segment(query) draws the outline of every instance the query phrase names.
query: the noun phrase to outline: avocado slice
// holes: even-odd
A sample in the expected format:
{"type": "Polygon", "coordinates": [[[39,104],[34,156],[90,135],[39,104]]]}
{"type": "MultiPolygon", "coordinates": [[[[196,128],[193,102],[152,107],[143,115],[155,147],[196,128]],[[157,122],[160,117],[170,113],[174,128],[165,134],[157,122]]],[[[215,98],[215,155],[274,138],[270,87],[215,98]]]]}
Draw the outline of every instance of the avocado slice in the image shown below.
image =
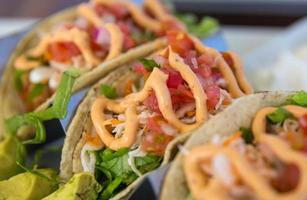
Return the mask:
{"type": "Polygon", "coordinates": [[[101,190],[102,188],[99,183],[95,180],[95,177],[88,173],[78,173],[80,174],[75,174],[65,185],[50,195],[43,199],[44,200],[64,200],[62,199],[69,200],[96,200],[98,196],[98,194],[101,190]]]}
{"type": "Polygon", "coordinates": [[[8,136],[5,137],[3,141],[0,142],[0,181],[3,180],[7,179],[21,172],[21,168],[17,165],[16,160],[17,162],[16,153],[18,144],[17,143],[17,138],[8,135],[8,136]]]}
{"type": "MultiPolygon", "coordinates": [[[[9,179],[0,182],[0,200],[39,200],[48,195],[57,189],[57,184],[51,181],[46,178],[36,174],[30,172],[26,172],[18,175],[14,176],[9,179]]],[[[57,175],[55,171],[50,169],[40,169],[35,171],[51,179],[56,179],[57,175]]]]}

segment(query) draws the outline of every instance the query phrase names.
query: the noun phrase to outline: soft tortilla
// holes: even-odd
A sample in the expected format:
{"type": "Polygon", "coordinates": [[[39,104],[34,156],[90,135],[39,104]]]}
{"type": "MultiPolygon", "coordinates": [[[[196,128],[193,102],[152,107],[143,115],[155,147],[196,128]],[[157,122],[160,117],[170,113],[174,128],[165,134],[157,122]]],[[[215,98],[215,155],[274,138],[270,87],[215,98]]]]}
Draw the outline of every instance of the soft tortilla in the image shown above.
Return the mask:
{"type": "MultiPolygon", "coordinates": [[[[102,84],[106,84],[111,85],[116,88],[120,96],[123,96],[123,81],[130,79],[137,79],[138,77],[135,73],[131,71],[131,65],[128,64],[121,67],[119,69],[115,70],[92,87],[92,88],[88,93],[79,106],[73,119],[68,129],[63,148],[62,153],[61,165],[60,170],[60,175],[62,179],[67,180],[74,174],[82,171],[82,168],[80,158],[80,153],[83,146],[85,142],[81,139],[83,134],[91,131],[92,126],[90,116],[90,109],[91,105],[97,96],[99,96],[99,86],[102,84]]],[[[129,194],[136,186],[142,180],[138,178],[138,180],[132,183],[128,188],[121,192],[112,199],[121,199],[129,194]]]]}
{"type": "MultiPolygon", "coordinates": [[[[218,134],[222,137],[226,137],[236,132],[241,127],[250,127],[254,116],[259,109],[269,106],[279,106],[290,96],[294,94],[293,92],[265,92],[263,93],[253,94],[236,100],[233,104],[220,113],[213,117],[205,124],[197,129],[194,133],[184,145],[183,148],[187,150],[210,141],[214,135],[218,134]]],[[[179,153],[173,162],[165,178],[160,198],[162,200],[169,200],[173,199],[180,200],[186,200],[189,194],[182,166],[183,154],[179,153]]]]}
{"type": "MultiPolygon", "coordinates": [[[[37,24],[18,44],[8,60],[4,73],[0,83],[0,104],[1,105],[0,112],[0,120],[1,122],[8,117],[25,112],[25,106],[18,93],[15,88],[14,77],[14,62],[17,57],[38,43],[38,34],[47,31],[56,24],[58,24],[62,21],[70,21],[76,18],[76,7],[72,7],[51,16],[37,24]]],[[[91,71],[85,73],[77,80],[73,90],[75,92],[97,81],[104,76],[117,67],[123,64],[144,56],[165,46],[166,46],[166,38],[159,38],[154,41],[146,43],[128,51],[113,59],[102,63],[91,71]]],[[[35,110],[42,110],[48,107],[51,103],[54,97],[54,94],[53,96],[35,110]]],[[[3,133],[3,129],[0,129],[0,134],[3,133]]]]}

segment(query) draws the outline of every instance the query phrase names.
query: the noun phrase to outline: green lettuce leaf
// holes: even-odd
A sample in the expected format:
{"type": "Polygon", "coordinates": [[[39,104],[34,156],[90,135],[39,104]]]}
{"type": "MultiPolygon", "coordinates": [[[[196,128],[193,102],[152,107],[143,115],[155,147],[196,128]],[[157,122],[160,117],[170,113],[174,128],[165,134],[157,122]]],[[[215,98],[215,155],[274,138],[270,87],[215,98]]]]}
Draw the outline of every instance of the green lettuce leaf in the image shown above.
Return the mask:
{"type": "Polygon", "coordinates": [[[144,66],[146,70],[150,72],[153,71],[154,68],[156,67],[160,68],[160,65],[155,62],[156,61],[152,59],[140,58],[139,60],[144,66]]]}
{"type": "Polygon", "coordinates": [[[218,21],[214,18],[207,16],[203,17],[198,23],[197,17],[195,15],[188,13],[186,14],[178,14],[176,15],[178,19],[184,23],[188,29],[188,31],[196,36],[201,38],[205,38],[210,36],[214,34],[218,31],[220,26],[218,21]]]}
{"type": "Polygon", "coordinates": [[[283,122],[284,120],[292,116],[291,115],[287,110],[286,110],[281,107],[279,107],[276,111],[268,115],[267,114],[267,118],[271,123],[275,124],[283,122]]]}
{"type": "Polygon", "coordinates": [[[103,83],[100,87],[101,94],[102,94],[106,97],[110,99],[114,99],[118,97],[116,90],[114,87],[104,84],[103,83]]]}
{"type": "MultiPolygon", "coordinates": [[[[129,148],[123,148],[117,151],[113,151],[109,149],[106,149],[96,152],[96,173],[96,178],[104,188],[100,195],[100,199],[105,200],[103,199],[108,199],[113,196],[117,193],[122,189],[130,184],[139,177],[135,174],[128,163],[128,156],[129,148]]],[[[135,157],[135,165],[138,170],[143,174],[153,170],[159,166],[162,160],[162,157],[153,155],[148,155],[140,157],[135,157]]]]}
{"type": "Polygon", "coordinates": [[[307,107],[307,92],[303,91],[301,91],[299,92],[288,99],[286,100],[285,104],[288,105],[297,105],[305,107],[307,107]]]}
{"type": "Polygon", "coordinates": [[[244,127],[241,127],[240,129],[241,133],[241,137],[242,137],[246,144],[253,144],[254,140],[254,136],[251,131],[251,130],[244,127]]]}

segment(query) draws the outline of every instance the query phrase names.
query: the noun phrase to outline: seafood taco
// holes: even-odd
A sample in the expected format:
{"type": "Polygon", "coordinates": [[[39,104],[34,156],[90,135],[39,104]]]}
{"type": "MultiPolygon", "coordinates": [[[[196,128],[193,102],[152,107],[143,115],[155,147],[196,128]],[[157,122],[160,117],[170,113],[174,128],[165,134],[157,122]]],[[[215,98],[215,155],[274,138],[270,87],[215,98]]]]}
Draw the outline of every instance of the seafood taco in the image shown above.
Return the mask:
{"type": "Polygon", "coordinates": [[[193,132],[199,126],[204,123],[212,116],[224,109],[236,99],[252,92],[252,89],[244,77],[243,70],[237,56],[231,52],[221,52],[203,45],[199,40],[181,31],[168,31],[167,36],[168,46],[138,60],[128,63],[114,71],[94,85],[80,105],[69,127],[62,152],[61,171],[61,178],[69,179],[73,174],[85,171],[94,174],[97,180],[103,187],[101,194],[101,199],[119,199],[125,197],[138,183],[144,174],[168,162],[171,157],[170,151],[172,144],[193,132]]]}
{"type": "Polygon", "coordinates": [[[197,130],[181,149],[181,153],[177,156],[166,176],[161,195],[161,199],[216,199],[220,200],[227,199],[259,199],[264,200],[291,199],[302,200],[307,198],[306,188],[307,184],[307,159],[306,155],[307,141],[306,135],[307,131],[307,93],[302,91],[297,93],[277,92],[260,93],[241,98],[219,115],[197,130]]]}
{"type": "Polygon", "coordinates": [[[75,6],[52,16],[39,23],[20,41],[8,62],[1,83],[1,95],[5,97],[1,99],[2,112],[5,118],[19,113],[37,110],[41,110],[49,105],[54,94],[57,89],[61,75],[66,70],[70,68],[77,68],[83,73],[75,86],[74,91],[86,86],[96,81],[119,65],[136,59],[141,56],[144,56],[166,45],[166,40],[162,37],[166,34],[166,29],[184,29],[183,25],[174,18],[170,14],[158,1],[147,1],[146,6],[141,7],[129,1],[123,0],[92,0],[89,2],[75,6]]]}

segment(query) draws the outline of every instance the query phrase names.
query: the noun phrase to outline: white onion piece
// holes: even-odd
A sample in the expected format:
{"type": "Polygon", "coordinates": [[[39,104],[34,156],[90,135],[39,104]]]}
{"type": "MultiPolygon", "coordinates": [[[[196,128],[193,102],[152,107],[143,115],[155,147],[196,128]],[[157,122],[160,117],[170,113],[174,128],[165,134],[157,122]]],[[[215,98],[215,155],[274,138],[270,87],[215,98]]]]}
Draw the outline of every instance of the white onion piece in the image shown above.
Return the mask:
{"type": "Polygon", "coordinates": [[[86,29],[88,25],[88,23],[86,19],[82,17],[80,17],[76,19],[75,22],[76,26],[82,29],[86,29]]]}
{"type": "Polygon", "coordinates": [[[50,88],[55,90],[59,84],[61,75],[60,72],[53,72],[51,76],[48,83],[49,87],[50,88]]]}
{"type": "Polygon", "coordinates": [[[166,60],[163,56],[159,55],[154,55],[153,58],[158,65],[163,66],[163,65],[166,61],[166,60]]]}
{"type": "Polygon", "coordinates": [[[179,133],[178,132],[175,128],[168,124],[163,122],[161,122],[160,125],[160,127],[164,133],[170,136],[175,136],[179,133]]]}
{"type": "Polygon", "coordinates": [[[103,22],[106,23],[115,23],[116,22],[116,18],[112,15],[104,15],[102,18],[103,22]]]}
{"type": "Polygon", "coordinates": [[[95,39],[95,40],[97,44],[106,45],[110,45],[110,41],[111,37],[110,34],[106,28],[100,27],[99,27],[97,31],[98,31],[97,35],[95,39]]]}
{"type": "Polygon", "coordinates": [[[95,169],[96,158],[94,154],[88,153],[88,151],[95,151],[100,149],[100,147],[96,147],[88,144],[85,144],[82,149],[81,152],[81,161],[82,167],[84,171],[84,172],[88,172],[94,175],[95,169]]]}
{"type": "Polygon", "coordinates": [[[40,83],[46,81],[50,78],[54,71],[54,69],[46,67],[40,67],[33,69],[30,73],[29,78],[32,83],[40,83]]]}
{"type": "Polygon", "coordinates": [[[62,63],[52,60],[49,62],[51,67],[55,68],[57,70],[63,72],[69,68],[70,66],[71,65],[62,63]]]}
{"type": "Polygon", "coordinates": [[[137,157],[141,157],[146,156],[146,153],[143,151],[142,151],[141,147],[138,147],[138,148],[132,151],[129,151],[128,154],[128,163],[132,170],[133,171],[139,176],[142,176],[142,174],[137,168],[135,165],[134,158],[137,157]]]}
{"type": "Polygon", "coordinates": [[[213,158],[212,163],[212,165],[213,173],[218,180],[226,186],[230,186],[234,185],[235,181],[235,176],[234,178],[230,162],[226,155],[222,154],[218,154],[213,158]]]}

